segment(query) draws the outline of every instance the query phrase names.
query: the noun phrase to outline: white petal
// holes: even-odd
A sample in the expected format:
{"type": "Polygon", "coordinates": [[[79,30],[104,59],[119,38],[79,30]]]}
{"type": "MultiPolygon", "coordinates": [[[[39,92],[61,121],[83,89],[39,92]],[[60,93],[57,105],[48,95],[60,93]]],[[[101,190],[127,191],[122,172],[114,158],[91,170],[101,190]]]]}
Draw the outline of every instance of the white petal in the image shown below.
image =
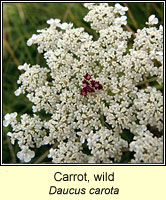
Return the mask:
{"type": "MultiPolygon", "coordinates": [[[[22,65],[18,66],[19,71],[20,70],[22,70],[26,67],[23,65],[22,65]]],[[[29,44],[28,46],[30,46],[29,44]]]]}
{"type": "Polygon", "coordinates": [[[153,21],[153,24],[158,24],[158,22],[159,22],[157,18],[156,17],[153,21]]]}
{"type": "Polygon", "coordinates": [[[10,131],[9,133],[8,131],[7,136],[11,137],[13,135],[10,131]]]}
{"type": "Polygon", "coordinates": [[[24,157],[24,162],[28,162],[32,159],[31,158],[27,153],[24,157]]]}
{"type": "Polygon", "coordinates": [[[117,9],[121,8],[121,5],[118,3],[116,3],[115,6],[115,8],[119,8],[117,9]]]}
{"type": "Polygon", "coordinates": [[[11,113],[11,118],[14,118],[15,119],[17,115],[17,112],[13,112],[15,113],[11,113]]]}
{"type": "Polygon", "coordinates": [[[68,26],[68,24],[66,23],[62,23],[60,27],[62,29],[66,29],[68,26]]]}
{"type": "Polygon", "coordinates": [[[3,122],[3,126],[6,127],[9,125],[10,121],[8,120],[4,120],[3,122]]]}
{"type": "Polygon", "coordinates": [[[34,151],[28,150],[28,154],[32,159],[35,155],[35,152],[34,151]]]}
{"type": "Polygon", "coordinates": [[[124,7],[122,6],[118,3],[116,3],[115,6],[115,8],[120,9],[123,11],[127,11],[128,9],[128,7],[124,7]]]}
{"type": "Polygon", "coordinates": [[[149,20],[149,22],[153,21],[153,20],[155,17],[155,15],[151,15],[148,20],[149,20]]]}
{"type": "Polygon", "coordinates": [[[10,120],[10,118],[11,118],[9,113],[8,113],[4,116],[5,120],[10,120]]]}
{"type": "MultiPolygon", "coordinates": [[[[31,46],[32,44],[32,39],[30,39],[32,38],[28,39],[27,44],[27,46],[31,46]]],[[[21,70],[20,68],[19,70],[21,70]]]]}
{"type": "Polygon", "coordinates": [[[52,24],[54,21],[54,19],[50,18],[52,19],[50,19],[46,21],[48,25],[49,24],[52,24]]]}
{"type": "Polygon", "coordinates": [[[21,160],[23,160],[23,155],[22,151],[21,151],[17,153],[17,157],[21,160]]]}
{"type": "Polygon", "coordinates": [[[19,87],[15,92],[14,91],[15,96],[19,96],[21,93],[21,91],[19,87]]]}

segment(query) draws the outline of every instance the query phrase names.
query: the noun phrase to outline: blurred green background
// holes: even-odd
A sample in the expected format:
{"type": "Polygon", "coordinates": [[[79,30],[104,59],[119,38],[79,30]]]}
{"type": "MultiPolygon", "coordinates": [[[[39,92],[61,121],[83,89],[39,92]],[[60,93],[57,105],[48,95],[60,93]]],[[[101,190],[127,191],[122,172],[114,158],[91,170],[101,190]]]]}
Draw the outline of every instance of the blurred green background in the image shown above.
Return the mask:
{"type": "MultiPolygon", "coordinates": [[[[96,33],[90,29],[90,25],[82,20],[88,11],[83,5],[82,3],[3,3],[3,74],[3,116],[7,113],[18,112],[19,116],[25,113],[32,114],[31,109],[32,105],[24,95],[16,97],[13,92],[17,89],[17,80],[20,73],[17,67],[21,64],[28,63],[32,65],[35,64],[40,64],[41,66],[45,66],[45,61],[42,56],[43,55],[37,53],[37,49],[35,45],[27,47],[26,42],[36,30],[48,27],[46,21],[51,18],[59,18],[63,22],[73,22],[75,27],[84,27],[87,32],[97,37],[96,33]]],[[[155,14],[159,20],[159,24],[163,24],[163,3],[120,3],[124,6],[128,6],[129,10],[127,14],[128,18],[128,27],[134,31],[138,28],[143,28],[146,21],[151,14],[155,14]]],[[[2,153],[3,163],[21,163],[16,157],[16,154],[19,150],[18,145],[10,145],[10,139],[6,136],[7,132],[11,131],[11,127],[3,127],[2,140],[3,138],[2,145],[3,151],[2,153]]],[[[31,163],[49,163],[51,162],[46,156],[50,147],[45,146],[36,151],[36,156],[31,163]]],[[[125,163],[129,161],[131,156],[130,152],[124,152],[121,162],[125,163]]],[[[129,137],[125,139],[130,141],[131,137],[130,133],[124,134],[124,137],[129,137]]],[[[114,5],[114,3],[109,3],[110,5],[114,5]]]]}

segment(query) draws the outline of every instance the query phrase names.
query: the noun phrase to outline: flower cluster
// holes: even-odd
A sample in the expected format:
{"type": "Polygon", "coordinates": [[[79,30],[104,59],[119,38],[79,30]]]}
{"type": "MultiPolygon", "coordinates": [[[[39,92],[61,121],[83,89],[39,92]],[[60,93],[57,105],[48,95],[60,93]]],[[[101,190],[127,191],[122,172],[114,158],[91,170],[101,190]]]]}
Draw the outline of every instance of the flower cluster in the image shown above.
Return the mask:
{"type": "Polygon", "coordinates": [[[133,138],[135,140],[130,143],[130,150],[136,152],[134,155],[134,159],[131,160],[132,163],[139,163],[143,162],[148,163],[160,163],[163,158],[163,137],[158,138],[153,136],[152,132],[151,134],[148,130],[144,132],[143,136],[138,135],[133,138]]]}
{"type": "Polygon", "coordinates": [[[19,86],[14,95],[26,94],[27,98],[33,103],[33,116],[22,114],[20,122],[16,121],[17,113],[6,114],[4,122],[4,126],[11,125],[13,131],[7,134],[11,139],[12,145],[17,141],[21,151],[17,152],[17,157],[25,162],[28,162],[35,157],[35,148],[39,148],[44,145],[48,145],[50,149],[48,156],[55,163],[119,163],[123,161],[124,148],[131,156],[129,162],[136,163],[163,163],[163,138],[162,134],[163,126],[163,97],[162,93],[159,89],[155,88],[155,84],[162,87],[163,77],[163,26],[161,25],[157,28],[158,19],[153,15],[148,18],[147,27],[137,30],[134,40],[132,37],[132,33],[126,30],[124,26],[128,23],[125,14],[128,9],[118,4],[113,7],[105,3],[86,3],[85,7],[89,9],[88,13],[84,18],[99,35],[98,39],[94,40],[93,36],[84,31],[84,28],[74,28],[72,23],[61,23],[59,19],[51,19],[47,21],[49,27],[42,30],[38,30],[38,34],[33,34],[31,38],[27,41],[27,45],[38,44],[38,53],[43,53],[47,66],[43,67],[37,65],[31,66],[26,63],[17,68],[25,72],[20,75],[18,82],[19,86]],[[44,121],[37,114],[41,111],[49,115],[44,121]],[[153,128],[157,129],[158,135],[153,134],[153,128]],[[126,131],[130,136],[130,140],[128,135],[123,136],[126,131]],[[154,84],[149,84],[153,80],[154,84]]]}

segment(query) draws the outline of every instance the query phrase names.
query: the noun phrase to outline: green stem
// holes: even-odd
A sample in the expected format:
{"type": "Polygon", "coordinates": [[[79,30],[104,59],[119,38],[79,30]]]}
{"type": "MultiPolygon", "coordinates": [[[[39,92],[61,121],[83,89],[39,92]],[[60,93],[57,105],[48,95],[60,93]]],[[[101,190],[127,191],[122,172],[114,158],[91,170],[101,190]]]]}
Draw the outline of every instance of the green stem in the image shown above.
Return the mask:
{"type": "Polygon", "coordinates": [[[105,127],[107,127],[110,131],[111,127],[105,122],[104,123],[105,127]]]}
{"type": "Polygon", "coordinates": [[[53,86],[53,83],[49,82],[48,83],[49,86],[53,86]]]}
{"type": "Polygon", "coordinates": [[[163,89],[163,85],[155,85],[152,87],[155,87],[157,89],[163,89]]]}
{"type": "Polygon", "coordinates": [[[138,83],[137,82],[137,86],[146,84],[146,83],[155,81],[156,79],[157,81],[157,77],[153,77],[153,78],[145,80],[146,81],[142,81],[138,83]]]}
{"type": "Polygon", "coordinates": [[[112,92],[109,88],[107,91],[107,94],[111,96],[115,96],[114,92],[113,94],[112,92]]]}
{"type": "Polygon", "coordinates": [[[102,126],[104,126],[105,123],[104,118],[104,117],[101,113],[100,118],[102,126]]]}
{"type": "Polygon", "coordinates": [[[107,127],[108,129],[112,129],[111,128],[104,120],[104,115],[101,114],[100,117],[101,123],[103,127],[107,127]]]}

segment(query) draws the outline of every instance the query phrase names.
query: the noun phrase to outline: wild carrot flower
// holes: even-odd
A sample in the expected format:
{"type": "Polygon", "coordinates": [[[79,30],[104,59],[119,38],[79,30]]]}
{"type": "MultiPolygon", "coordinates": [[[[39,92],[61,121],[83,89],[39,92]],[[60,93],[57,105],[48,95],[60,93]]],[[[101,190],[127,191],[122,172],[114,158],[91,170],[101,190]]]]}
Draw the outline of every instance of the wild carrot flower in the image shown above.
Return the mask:
{"type": "Polygon", "coordinates": [[[11,125],[13,131],[8,133],[13,145],[16,141],[21,151],[17,152],[17,157],[25,162],[28,162],[35,157],[35,148],[39,148],[44,145],[50,146],[50,152],[48,158],[52,159],[52,163],[106,163],[121,162],[124,148],[135,154],[129,162],[138,163],[142,162],[149,163],[163,163],[163,138],[162,134],[163,126],[163,96],[161,91],[150,84],[146,88],[144,84],[154,79],[156,84],[162,87],[163,79],[163,25],[155,27],[159,21],[154,15],[150,16],[147,23],[147,27],[136,30],[134,41],[131,37],[132,33],[123,29],[127,22],[127,18],[124,13],[129,9],[118,4],[113,7],[105,3],[85,3],[84,6],[90,10],[84,18],[85,22],[90,22],[91,28],[97,32],[99,37],[95,40],[82,28],[74,28],[73,23],[61,23],[59,19],[51,19],[47,21],[49,27],[42,30],[38,30],[38,34],[33,34],[31,38],[27,41],[27,45],[37,44],[38,52],[43,54],[47,64],[45,68],[38,65],[29,66],[26,62],[17,69],[25,71],[20,76],[17,82],[19,86],[14,95],[26,94],[27,98],[33,103],[32,109],[33,115],[23,114],[20,121],[16,120],[17,113],[14,113],[5,115],[4,126],[11,125]],[[39,117],[39,116],[40,111],[44,111],[50,117],[44,120],[39,117]],[[151,131],[154,126],[159,133],[157,136],[151,131]],[[125,132],[129,133],[127,138],[123,137],[125,132]],[[133,42],[129,47],[129,40],[133,42]]]}

